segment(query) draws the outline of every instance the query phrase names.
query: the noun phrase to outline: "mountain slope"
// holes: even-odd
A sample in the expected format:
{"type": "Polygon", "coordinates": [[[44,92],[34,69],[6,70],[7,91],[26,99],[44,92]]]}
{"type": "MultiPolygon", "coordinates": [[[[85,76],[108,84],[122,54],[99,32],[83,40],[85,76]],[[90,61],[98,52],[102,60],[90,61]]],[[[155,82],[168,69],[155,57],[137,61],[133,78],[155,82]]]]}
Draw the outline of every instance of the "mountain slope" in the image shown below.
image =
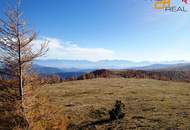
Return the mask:
{"type": "Polygon", "coordinates": [[[190,71],[190,63],[181,63],[179,64],[155,64],[147,66],[141,67],[136,67],[131,69],[136,70],[149,70],[149,71],[153,70],[154,71],[155,70],[160,71],[158,70],[162,71],[160,70],[165,71],[190,71]]]}
{"type": "Polygon", "coordinates": [[[168,67],[160,70],[164,71],[168,70],[169,71],[190,71],[190,64],[178,64],[178,65],[170,67],[168,67]]]}

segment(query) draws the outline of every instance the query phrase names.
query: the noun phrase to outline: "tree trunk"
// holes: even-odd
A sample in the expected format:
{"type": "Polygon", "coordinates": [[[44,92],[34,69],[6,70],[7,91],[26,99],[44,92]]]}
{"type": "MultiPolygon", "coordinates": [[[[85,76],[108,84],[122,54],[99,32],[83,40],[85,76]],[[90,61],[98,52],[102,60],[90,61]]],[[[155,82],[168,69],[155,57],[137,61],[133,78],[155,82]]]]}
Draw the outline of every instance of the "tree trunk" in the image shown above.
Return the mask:
{"type": "Polygon", "coordinates": [[[20,100],[22,100],[23,94],[23,87],[22,74],[22,70],[21,57],[21,44],[19,36],[19,32],[17,35],[18,35],[17,38],[18,36],[18,41],[19,45],[18,43],[19,47],[18,49],[20,50],[18,50],[19,52],[18,51],[19,59],[18,63],[19,67],[19,92],[20,100]]]}
{"type": "Polygon", "coordinates": [[[22,100],[23,94],[23,84],[22,75],[22,71],[19,76],[19,95],[21,100],[22,100]]]}

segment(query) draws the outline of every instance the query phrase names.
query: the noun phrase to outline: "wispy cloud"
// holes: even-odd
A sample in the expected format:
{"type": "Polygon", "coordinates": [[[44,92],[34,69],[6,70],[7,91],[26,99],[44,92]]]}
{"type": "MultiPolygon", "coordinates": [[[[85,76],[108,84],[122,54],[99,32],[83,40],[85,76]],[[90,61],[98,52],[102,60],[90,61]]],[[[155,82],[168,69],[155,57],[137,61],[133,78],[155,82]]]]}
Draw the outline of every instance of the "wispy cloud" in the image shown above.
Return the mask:
{"type": "MultiPolygon", "coordinates": [[[[42,58],[49,59],[61,59],[78,60],[86,60],[95,61],[109,59],[113,59],[114,57],[114,51],[108,49],[102,48],[87,48],[78,46],[77,44],[71,41],[64,41],[60,39],[48,37],[44,37],[46,38],[42,38],[49,41],[49,50],[46,56],[45,56],[42,58]]],[[[35,43],[41,43],[45,40],[36,40],[35,43]]]]}
{"type": "Polygon", "coordinates": [[[103,48],[94,48],[82,47],[75,43],[71,41],[64,41],[60,39],[48,37],[44,37],[35,41],[34,40],[36,46],[41,45],[37,43],[41,43],[45,41],[43,39],[50,41],[49,42],[49,50],[47,54],[43,57],[41,58],[48,59],[57,59],[78,60],[87,60],[91,61],[108,60],[113,60],[118,59],[116,60],[121,60],[144,61],[146,60],[151,61],[157,62],[166,61],[181,60],[185,60],[189,61],[190,57],[189,52],[190,47],[187,41],[189,40],[181,38],[179,38],[174,40],[170,40],[170,45],[166,45],[164,48],[160,47],[141,49],[134,50],[122,52],[121,51],[111,50],[103,48]]]}

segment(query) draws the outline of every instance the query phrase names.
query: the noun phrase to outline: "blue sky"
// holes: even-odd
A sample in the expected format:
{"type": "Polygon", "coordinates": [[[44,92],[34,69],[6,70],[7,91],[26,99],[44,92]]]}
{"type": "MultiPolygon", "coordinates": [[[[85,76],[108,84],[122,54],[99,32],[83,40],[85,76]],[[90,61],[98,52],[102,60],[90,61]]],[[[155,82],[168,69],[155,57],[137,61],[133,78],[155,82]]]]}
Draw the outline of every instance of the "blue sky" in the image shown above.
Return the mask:
{"type": "MultiPolygon", "coordinates": [[[[50,42],[50,51],[45,58],[74,59],[91,60],[114,59],[123,59],[137,61],[160,61],[183,60],[190,60],[190,12],[189,5],[185,6],[188,12],[182,12],[172,13],[154,9],[152,0],[24,0],[22,4],[24,15],[27,19],[36,29],[39,33],[39,39],[35,42],[42,42],[42,39],[48,39],[50,42]]],[[[0,17],[2,17],[4,8],[8,0],[0,0],[0,17]]]]}

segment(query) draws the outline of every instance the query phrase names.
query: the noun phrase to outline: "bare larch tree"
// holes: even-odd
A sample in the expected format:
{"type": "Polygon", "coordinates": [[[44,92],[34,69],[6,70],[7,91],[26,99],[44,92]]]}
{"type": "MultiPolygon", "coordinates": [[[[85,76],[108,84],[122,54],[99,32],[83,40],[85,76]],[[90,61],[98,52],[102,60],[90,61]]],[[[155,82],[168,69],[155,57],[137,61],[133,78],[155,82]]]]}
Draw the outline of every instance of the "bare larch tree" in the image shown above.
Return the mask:
{"type": "Polygon", "coordinates": [[[34,43],[33,41],[37,38],[37,34],[34,30],[29,28],[29,25],[23,17],[23,13],[21,12],[20,1],[21,0],[17,0],[16,6],[12,6],[12,7],[7,9],[5,13],[5,17],[4,19],[0,19],[0,67],[3,68],[3,72],[9,75],[16,77],[19,81],[19,96],[21,100],[23,96],[23,73],[28,71],[28,66],[31,65],[31,64],[34,59],[39,57],[45,54],[48,50],[48,43],[45,41],[44,43],[40,44],[39,42],[40,46],[38,49],[34,49],[34,43]]]}

